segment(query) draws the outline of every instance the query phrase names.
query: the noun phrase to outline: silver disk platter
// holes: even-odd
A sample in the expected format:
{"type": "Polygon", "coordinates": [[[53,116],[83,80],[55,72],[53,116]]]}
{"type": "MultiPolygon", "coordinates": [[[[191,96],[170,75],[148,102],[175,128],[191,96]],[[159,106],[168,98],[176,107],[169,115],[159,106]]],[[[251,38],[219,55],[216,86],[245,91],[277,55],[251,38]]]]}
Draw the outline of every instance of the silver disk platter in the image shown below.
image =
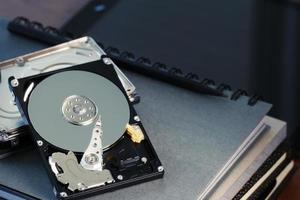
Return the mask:
{"type": "Polygon", "coordinates": [[[67,71],[58,73],[51,76],[42,81],[34,88],[28,100],[28,112],[29,118],[33,126],[43,139],[59,148],[70,150],[74,152],[84,152],[91,139],[90,135],[99,116],[101,116],[101,122],[106,125],[103,127],[103,133],[102,143],[104,150],[120,139],[126,129],[126,126],[129,122],[130,112],[128,103],[126,98],[120,89],[109,80],[94,73],[82,71],[77,71],[67,71]],[[52,131],[54,126],[56,130],[52,131]]]}

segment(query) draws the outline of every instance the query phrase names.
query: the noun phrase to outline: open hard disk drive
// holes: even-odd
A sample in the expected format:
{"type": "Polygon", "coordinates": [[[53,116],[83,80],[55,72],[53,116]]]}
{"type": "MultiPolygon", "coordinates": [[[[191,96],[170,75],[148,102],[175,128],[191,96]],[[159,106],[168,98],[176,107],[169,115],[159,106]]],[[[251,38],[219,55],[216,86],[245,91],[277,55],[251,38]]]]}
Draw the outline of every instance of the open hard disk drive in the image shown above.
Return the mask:
{"type": "Polygon", "coordinates": [[[9,77],[9,81],[11,89],[16,97],[16,103],[30,127],[30,132],[37,146],[51,181],[54,185],[57,197],[63,199],[80,198],[117,189],[139,183],[163,177],[164,169],[144,129],[140,119],[135,110],[132,101],[124,88],[111,59],[103,55],[100,60],[24,78],[9,77]]]}
{"type": "MultiPolygon", "coordinates": [[[[104,51],[100,48],[92,38],[84,37],[52,47],[5,61],[0,63],[0,94],[1,98],[0,105],[0,157],[3,157],[11,152],[19,150],[23,147],[29,146],[30,141],[27,135],[28,129],[26,122],[22,118],[15,103],[13,94],[9,91],[8,78],[13,75],[16,78],[20,78],[47,72],[97,60],[101,59],[101,56],[105,55],[104,51]]],[[[118,66],[113,65],[123,86],[127,93],[131,101],[139,101],[135,91],[135,87],[117,67],[118,66]]]]}

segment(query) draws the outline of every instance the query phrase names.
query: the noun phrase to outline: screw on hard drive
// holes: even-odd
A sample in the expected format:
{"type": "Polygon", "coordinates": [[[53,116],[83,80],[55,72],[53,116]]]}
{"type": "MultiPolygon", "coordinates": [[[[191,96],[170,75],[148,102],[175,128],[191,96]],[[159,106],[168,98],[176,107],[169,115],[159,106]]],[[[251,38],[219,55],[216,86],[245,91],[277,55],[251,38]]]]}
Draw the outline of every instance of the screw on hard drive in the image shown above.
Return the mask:
{"type": "Polygon", "coordinates": [[[11,79],[11,85],[12,87],[16,87],[20,84],[19,83],[17,79],[13,79],[12,81],[11,79]]]}
{"type": "Polygon", "coordinates": [[[158,172],[163,172],[164,171],[164,167],[163,166],[159,166],[158,168],[158,172]]]}
{"type": "Polygon", "coordinates": [[[117,178],[119,180],[123,180],[123,176],[122,175],[118,175],[117,178]]]}
{"type": "Polygon", "coordinates": [[[103,58],[103,62],[107,65],[113,64],[112,63],[112,62],[110,58],[103,58]]]}
{"type": "Polygon", "coordinates": [[[15,58],[17,59],[15,60],[17,65],[20,67],[24,66],[25,64],[25,60],[21,57],[17,57],[19,58],[15,58]]]}
{"type": "Polygon", "coordinates": [[[147,162],[147,158],[146,157],[142,157],[141,160],[145,165],[147,162]]]}
{"type": "Polygon", "coordinates": [[[67,197],[68,196],[66,192],[61,192],[60,195],[62,197],[67,197]]]}
{"type": "Polygon", "coordinates": [[[140,122],[140,120],[139,116],[134,116],[134,120],[137,122],[140,122]]]}
{"type": "Polygon", "coordinates": [[[37,142],[38,146],[42,146],[43,145],[43,141],[39,140],[37,142]]]}
{"type": "Polygon", "coordinates": [[[86,189],[86,186],[82,183],[78,183],[78,188],[81,192],[82,191],[86,189]]]}

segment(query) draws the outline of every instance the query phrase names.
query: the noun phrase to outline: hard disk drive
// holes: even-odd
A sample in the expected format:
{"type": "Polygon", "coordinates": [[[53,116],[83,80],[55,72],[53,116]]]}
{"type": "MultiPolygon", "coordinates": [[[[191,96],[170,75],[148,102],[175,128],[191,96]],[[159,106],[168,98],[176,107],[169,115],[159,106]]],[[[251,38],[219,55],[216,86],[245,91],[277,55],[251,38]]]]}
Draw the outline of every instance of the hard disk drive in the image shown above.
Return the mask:
{"type": "Polygon", "coordinates": [[[100,60],[23,78],[9,77],[10,87],[16,98],[16,102],[25,119],[29,125],[30,132],[36,144],[49,176],[54,186],[57,197],[63,199],[80,198],[117,189],[139,183],[163,177],[164,169],[153,147],[133,106],[133,102],[117,72],[111,59],[103,55],[100,60]]]}
{"type": "MultiPolygon", "coordinates": [[[[6,154],[26,146],[29,144],[29,140],[26,134],[28,131],[26,122],[22,118],[15,104],[14,95],[9,91],[8,78],[13,75],[16,78],[20,78],[30,76],[68,67],[101,59],[101,56],[105,55],[104,51],[100,48],[92,38],[84,37],[39,51],[25,55],[9,60],[0,63],[0,94],[1,98],[0,105],[0,156],[4,156],[6,154]]],[[[116,71],[119,78],[127,94],[131,101],[138,101],[138,97],[136,94],[134,86],[118,68],[113,64],[112,66],[116,71]]]]}

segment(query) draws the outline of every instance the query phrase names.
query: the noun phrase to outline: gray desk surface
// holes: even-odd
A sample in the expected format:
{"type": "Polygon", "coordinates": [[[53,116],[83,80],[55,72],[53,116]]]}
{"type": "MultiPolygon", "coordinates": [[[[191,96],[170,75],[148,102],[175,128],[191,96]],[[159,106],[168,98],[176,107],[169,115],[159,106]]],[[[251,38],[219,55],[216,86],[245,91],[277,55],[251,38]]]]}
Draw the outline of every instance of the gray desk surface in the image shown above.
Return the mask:
{"type": "MultiPolygon", "coordinates": [[[[196,199],[210,181],[247,137],[270,108],[269,104],[260,101],[253,107],[247,105],[247,97],[242,97],[237,101],[233,101],[223,98],[202,95],[175,87],[153,79],[129,72],[125,72],[136,86],[142,98],[141,102],[135,107],[140,116],[151,140],[165,168],[166,173],[163,179],[145,183],[95,197],[90,199],[120,199],[124,200],[135,199],[145,200],[154,199],[160,200],[171,199],[196,199]]],[[[43,199],[53,199],[52,189],[38,156],[34,151],[28,151],[0,161],[0,183],[39,197],[43,199]]],[[[33,44],[24,39],[9,35],[4,29],[6,23],[3,19],[0,23],[0,59],[16,56],[35,49],[40,49],[44,45],[33,44]]]]}

